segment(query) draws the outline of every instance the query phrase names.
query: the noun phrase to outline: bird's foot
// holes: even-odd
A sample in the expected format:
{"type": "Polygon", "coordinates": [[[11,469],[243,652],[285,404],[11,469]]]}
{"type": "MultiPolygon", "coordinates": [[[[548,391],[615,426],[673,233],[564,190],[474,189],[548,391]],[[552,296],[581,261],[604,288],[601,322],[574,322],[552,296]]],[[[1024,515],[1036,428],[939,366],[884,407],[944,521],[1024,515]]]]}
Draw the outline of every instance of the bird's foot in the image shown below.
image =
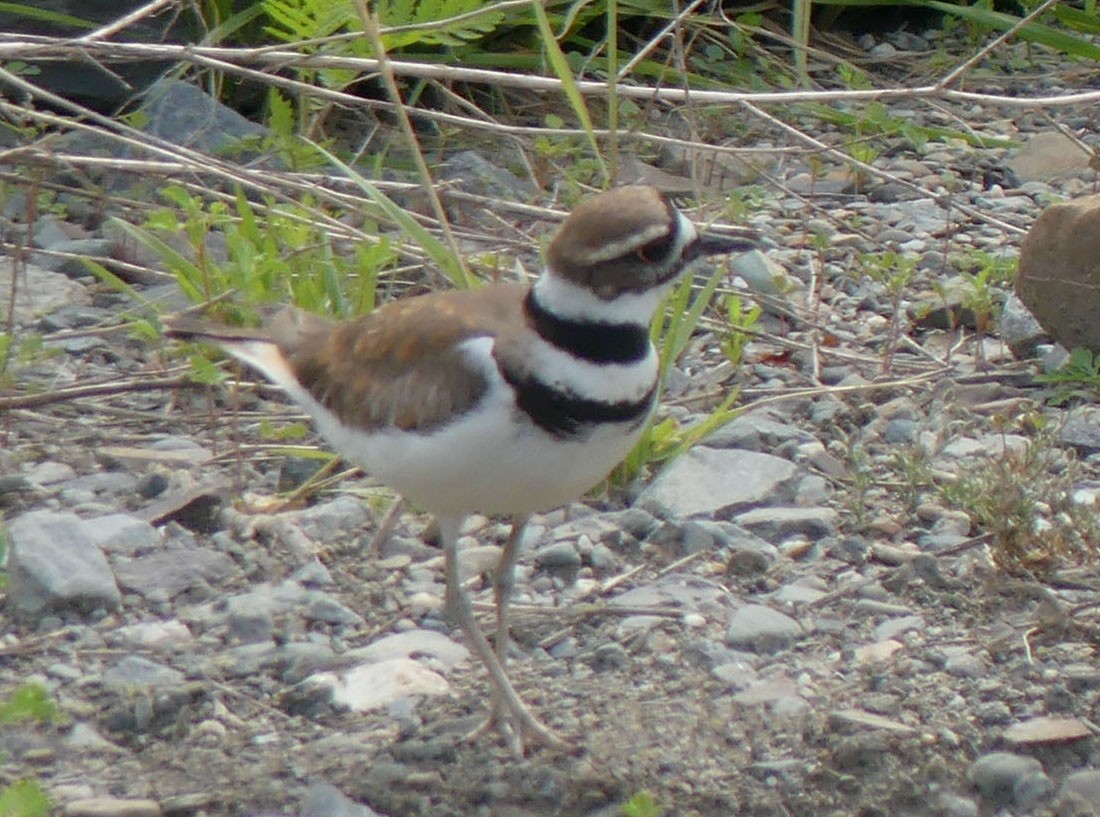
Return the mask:
{"type": "Polygon", "coordinates": [[[518,759],[524,756],[528,747],[535,745],[543,745],[553,748],[568,749],[574,747],[571,742],[540,721],[521,700],[514,697],[510,703],[507,696],[496,695],[494,691],[491,713],[486,720],[465,736],[466,741],[471,742],[479,740],[491,732],[498,732],[513,755],[518,759]]]}

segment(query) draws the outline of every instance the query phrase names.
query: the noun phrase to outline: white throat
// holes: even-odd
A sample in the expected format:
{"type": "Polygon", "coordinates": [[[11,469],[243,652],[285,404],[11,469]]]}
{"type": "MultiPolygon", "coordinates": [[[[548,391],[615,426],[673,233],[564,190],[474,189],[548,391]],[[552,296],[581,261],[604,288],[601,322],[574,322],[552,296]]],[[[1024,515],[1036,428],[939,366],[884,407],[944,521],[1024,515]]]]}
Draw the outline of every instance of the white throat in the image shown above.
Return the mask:
{"type": "Polygon", "coordinates": [[[533,286],[538,303],[547,311],[562,319],[608,324],[618,324],[627,323],[648,326],[670,285],[639,293],[623,293],[611,301],[603,301],[586,287],[575,284],[563,278],[551,268],[547,268],[533,286]]]}

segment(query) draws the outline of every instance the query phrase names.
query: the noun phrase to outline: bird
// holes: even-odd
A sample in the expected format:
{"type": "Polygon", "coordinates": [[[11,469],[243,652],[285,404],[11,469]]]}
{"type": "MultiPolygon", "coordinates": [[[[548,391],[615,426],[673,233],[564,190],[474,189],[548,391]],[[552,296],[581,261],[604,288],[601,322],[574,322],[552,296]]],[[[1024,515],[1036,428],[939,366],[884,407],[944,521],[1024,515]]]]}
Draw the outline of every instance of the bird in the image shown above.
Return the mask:
{"type": "Polygon", "coordinates": [[[474,289],[431,292],[388,302],[368,314],[336,322],[291,306],[282,307],[259,329],[220,326],[182,315],[164,319],[165,337],[210,342],[267,377],[311,416],[324,440],[335,450],[435,517],[444,554],[445,604],[488,673],[491,685],[490,715],[470,738],[497,729],[517,757],[533,743],[567,747],[571,743],[533,714],[514,689],[505,668],[509,650],[509,604],[523,531],[530,516],[568,504],[598,484],[623,460],[641,436],[657,405],[659,362],[649,328],[668,290],[697,260],[755,249],[754,239],[703,233],[654,187],[639,185],[611,188],[576,205],[549,243],[540,275],[533,283],[498,282],[474,289]],[[457,545],[465,518],[475,513],[511,518],[511,530],[494,572],[495,644],[490,644],[478,623],[459,578],[457,545]]]}

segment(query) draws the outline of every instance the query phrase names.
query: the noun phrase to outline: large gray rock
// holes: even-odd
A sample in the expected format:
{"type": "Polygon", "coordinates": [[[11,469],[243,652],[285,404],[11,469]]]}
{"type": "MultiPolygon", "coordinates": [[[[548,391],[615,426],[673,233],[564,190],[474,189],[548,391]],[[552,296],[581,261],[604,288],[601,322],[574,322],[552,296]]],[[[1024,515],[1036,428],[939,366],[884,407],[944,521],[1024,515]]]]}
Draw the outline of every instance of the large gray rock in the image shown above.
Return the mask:
{"type": "Polygon", "coordinates": [[[1021,245],[1016,291],[1021,300],[1051,337],[1068,349],[1079,346],[1100,352],[1100,323],[1096,319],[1100,306],[1100,194],[1050,206],[1039,217],[1021,245]]]}
{"type": "Polygon", "coordinates": [[[93,539],[84,521],[73,514],[42,510],[29,512],[14,519],[7,528],[10,548],[8,563],[9,583],[6,602],[14,618],[26,622],[33,622],[46,614],[75,612],[84,614],[100,609],[113,609],[120,603],[121,595],[108,561],[93,539]]]}
{"type": "Polygon", "coordinates": [[[799,469],[790,461],[763,453],[741,450],[720,450],[698,445],[680,457],[664,470],[643,493],[638,504],[647,511],[666,518],[683,518],[702,515],[715,519],[727,519],[739,511],[763,504],[771,504],[791,494],[799,469]]]}
{"type": "Polygon", "coordinates": [[[148,133],[178,145],[213,154],[236,153],[235,158],[254,158],[257,154],[254,146],[241,156],[241,145],[251,139],[257,141],[268,133],[266,128],[249,120],[220,102],[192,83],[168,78],[156,83],[146,92],[141,109],[148,119],[145,129],[148,133]]]}
{"type": "Polygon", "coordinates": [[[1077,174],[1089,167],[1090,155],[1077,141],[1057,131],[1046,131],[1033,134],[1027,141],[1008,161],[1008,165],[1020,182],[1037,181],[1047,181],[1077,174]]]}
{"type": "Polygon", "coordinates": [[[88,304],[90,300],[87,288],[60,273],[50,271],[31,263],[25,264],[20,271],[19,286],[12,286],[12,263],[0,264],[0,292],[15,293],[11,305],[13,319],[16,327],[30,327],[35,325],[40,317],[68,306],[88,304]]]}

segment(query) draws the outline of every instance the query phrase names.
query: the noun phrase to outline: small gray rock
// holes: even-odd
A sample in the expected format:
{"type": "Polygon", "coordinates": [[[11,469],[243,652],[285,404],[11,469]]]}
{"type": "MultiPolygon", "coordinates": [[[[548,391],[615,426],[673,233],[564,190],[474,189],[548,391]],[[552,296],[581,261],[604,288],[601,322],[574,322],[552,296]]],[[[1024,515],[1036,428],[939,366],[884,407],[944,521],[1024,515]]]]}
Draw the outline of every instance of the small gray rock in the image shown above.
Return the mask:
{"type": "Polygon", "coordinates": [[[936,800],[937,814],[943,817],[979,817],[980,813],[978,803],[970,798],[944,792],[939,795],[936,800]]]}
{"type": "Polygon", "coordinates": [[[102,677],[104,683],[110,687],[124,690],[134,687],[153,687],[176,686],[183,683],[185,679],[184,674],[177,670],[136,655],[128,655],[104,671],[102,677]]]}
{"type": "Polygon", "coordinates": [[[346,541],[350,534],[361,529],[371,521],[371,514],[365,502],[353,496],[341,495],[331,501],[317,504],[301,511],[283,514],[288,520],[297,524],[308,538],[317,544],[330,545],[346,541]]]}
{"type": "MultiPolygon", "coordinates": [[[[165,78],[154,84],[146,93],[141,109],[148,118],[145,131],[182,147],[190,147],[202,152],[221,155],[235,150],[237,158],[241,158],[241,144],[250,139],[256,140],[268,134],[266,128],[251,121],[207,94],[196,84],[172,78],[165,78]]],[[[248,156],[255,156],[255,148],[248,150],[248,156]]]]}
{"type": "Polygon", "coordinates": [[[84,520],[84,524],[90,536],[97,546],[109,553],[131,555],[154,548],[160,543],[160,534],[151,524],[142,519],[122,513],[116,513],[84,520]]]}
{"type": "Polygon", "coordinates": [[[1017,295],[1013,292],[1008,297],[1002,307],[999,324],[1001,338],[1016,358],[1021,359],[1035,356],[1040,345],[1048,340],[1047,333],[1017,295]]]}
{"type": "Polygon", "coordinates": [[[949,675],[960,678],[980,678],[986,673],[987,669],[985,662],[978,656],[971,653],[950,656],[945,663],[944,668],[949,675]]]}
{"type": "Polygon", "coordinates": [[[1086,456],[1100,452],[1100,408],[1093,406],[1081,406],[1070,411],[1058,432],[1059,439],[1063,444],[1071,446],[1079,453],[1086,456]]]}
{"type": "Polygon", "coordinates": [[[801,534],[816,540],[832,535],[835,531],[837,519],[837,512],[831,508],[817,507],[781,507],[777,508],[767,507],[748,511],[737,516],[736,522],[759,536],[773,542],[801,534]]]}
{"type": "Polygon", "coordinates": [[[909,419],[899,418],[888,421],[883,432],[883,438],[885,442],[892,444],[904,444],[913,442],[919,429],[919,423],[909,419]]]}
{"type": "Polygon", "coordinates": [[[115,250],[115,242],[101,238],[79,238],[73,239],[65,238],[54,242],[44,249],[77,257],[66,257],[59,255],[48,255],[44,253],[34,253],[34,259],[44,267],[76,279],[88,276],[92,273],[83,258],[100,258],[109,259],[115,250]]]}
{"type": "Polygon", "coordinates": [[[315,594],[308,605],[305,614],[305,619],[341,626],[356,626],[361,625],[365,622],[360,615],[331,597],[323,594],[318,591],[313,591],[315,594]]]}
{"type": "Polygon", "coordinates": [[[1074,772],[1065,778],[1058,792],[1058,815],[1074,815],[1095,814],[1100,813],[1100,770],[1091,769],[1074,772]],[[1091,808],[1092,812],[1078,811],[1078,808],[1091,808]]]}
{"type": "Polygon", "coordinates": [[[706,438],[706,446],[713,448],[735,448],[760,452],[769,452],[785,442],[794,440],[800,443],[812,441],[812,436],[796,426],[779,421],[765,411],[753,411],[740,416],[716,431],[706,438]]]}
{"type": "Polygon", "coordinates": [[[978,758],[967,771],[967,778],[974,786],[985,803],[994,810],[1014,806],[1028,810],[1053,791],[1053,785],[1045,773],[1041,763],[1032,757],[1003,752],[994,752],[978,758]]]}
{"type": "Polygon", "coordinates": [[[298,817],[378,817],[377,813],[367,806],[354,801],[334,786],[324,782],[316,781],[311,783],[304,796],[298,817]]]}
{"type": "Polygon", "coordinates": [[[293,580],[306,587],[331,587],[335,583],[330,571],[319,559],[313,558],[295,571],[292,575],[293,580]]]}
{"type": "Polygon", "coordinates": [[[714,547],[716,537],[702,524],[692,520],[684,521],[668,521],[650,535],[649,541],[660,548],[667,554],[673,558],[710,550],[714,547]]]}
{"type": "Polygon", "coordinates": [[[772,653],[782,650],[803,634],[803,629],[799,623],[789,616],[764,605],[748,604],[735,611],[731,616],[727,628],[726,643],[732,647],[747,649],[755,652],[772,653]]]}
{"type": "Polygon", "coordinates": [[[558,570],[579,569],[582,564],[582,559],[572,541],[558,541],[540,548],[532,555],[536,565],[545,569],[558,570]]]}

